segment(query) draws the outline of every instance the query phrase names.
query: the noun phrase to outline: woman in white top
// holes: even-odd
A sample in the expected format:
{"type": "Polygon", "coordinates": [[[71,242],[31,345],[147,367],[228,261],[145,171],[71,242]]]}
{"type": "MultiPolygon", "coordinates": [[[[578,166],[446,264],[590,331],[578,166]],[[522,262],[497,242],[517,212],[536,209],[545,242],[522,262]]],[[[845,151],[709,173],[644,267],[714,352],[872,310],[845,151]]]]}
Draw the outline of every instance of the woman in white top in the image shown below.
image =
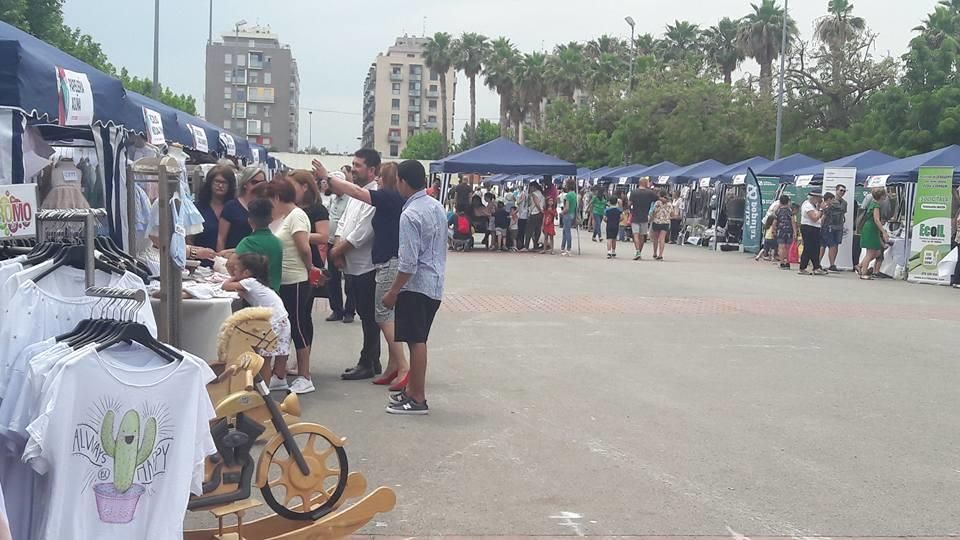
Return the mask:
{"type": "MultiPolygon", "coordinates": [[[[290,320],[292,338],[297,356],[297,376],[288,388],[298,394],[313,392],[315,388],[310,378],[309,363],[313,334],[312,311],[313,297],[312,286],[309,280],[311,273],[319,276],[320,270],[313,266],[312,255],[309,242],[312,225],[306,213],[296,205],[297,190],[290,179],[279,178],[269,184],[274,206],[274,222],[270,229],[280,241],[283,251],[280,295],[290,320]]],[[[271,389],[286,389],[286,382],[284,378],[271,379],[271,389]]]]}
{"type": "MultiPolygon", "coordinates": [[[[227,264],[232,278],[222,285],[224,290],[237,292],[251,307],[263,307],[272,309],[271,325],[277,337],[277,342],[271,357],[282,361],[271,361],[271,358],[266,358],[261,371],[261,376],[275,386],[286,377],[286,359],[289,354],[289,344],[291,336],[290,322],[287,311],[280,297],[269,285],[269,260],[265,256],[254,253],[244,253],[239,255],[234,253],[227,264]],[[271,377],[271,372],[276,374],[271,377]]],[[[265,351],[258,350],[258,354],[264,355],[265,351]]]]}

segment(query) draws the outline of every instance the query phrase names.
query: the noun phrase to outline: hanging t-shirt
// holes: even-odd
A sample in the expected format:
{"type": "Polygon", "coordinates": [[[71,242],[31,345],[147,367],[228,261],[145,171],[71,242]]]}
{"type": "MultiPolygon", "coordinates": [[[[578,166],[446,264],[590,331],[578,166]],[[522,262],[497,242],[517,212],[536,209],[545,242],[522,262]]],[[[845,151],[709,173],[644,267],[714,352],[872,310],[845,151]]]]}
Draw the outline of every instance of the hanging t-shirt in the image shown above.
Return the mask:
{"type": "Polygon", "coordinates": [[[46,513],[41,538],[122,538],[167,539],[182,538],[182,523],[190,492],[201,494],[205,458],[216,452],[209,430],[209,421],[216,415],[204,385],[212,379],[212,373],[190,358],[157,368],[137,369],[121,367],[132,354],[149,355],[153,352],[113,352],[109,349],[99,352],[92,350],[71,359],[44,393],[38,415],[28,427],[29,439],[23,457],[36,471],[49,476],[49,490],[45,498],[46,513]]]}
{"type": "Polygon", "coordinates": [[[283,251],[281,284],[285,285],[303,282],[308,280],[308,272],[298,251],[294,240],[294,234],[301,232],[309,233],[313,228],[306,213],[301,208],[294,208],[287,216],[274,222],[271,226],[271,230],[280,241],[283,251]]]}

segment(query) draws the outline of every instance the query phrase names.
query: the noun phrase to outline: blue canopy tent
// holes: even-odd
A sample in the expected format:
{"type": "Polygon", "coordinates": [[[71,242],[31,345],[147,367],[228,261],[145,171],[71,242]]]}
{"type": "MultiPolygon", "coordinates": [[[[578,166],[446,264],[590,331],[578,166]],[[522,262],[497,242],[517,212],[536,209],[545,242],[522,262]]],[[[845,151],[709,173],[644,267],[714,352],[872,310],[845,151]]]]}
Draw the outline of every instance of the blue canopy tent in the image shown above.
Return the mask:
{"type": "Polygon", "coordinates": [[[771,162],[762,167],[751,167],[757,176],[780,177],[782,182],[793,182],[794,178],[794,171],[802,168],[814,166],[823,166],[823,162],[800,153],[796,153],[771,162]]]}
{"type": "Polygon", "coordinates": [[[169,143],[175,143],[192,148],[194,143],[193,135],[185,125],[181,125],[178,118],[177,110],[153,99],[132,91],[127,91],[127,101],[133,109],[129,114],[130,120],[123,126],[129,130],[146,136],[146,125],[143,112],[144,108],[160,113],[165,140],[169,143]]]}
{"type": "Polygon", "coordinates": [[[599,176],[598,181],[617,183],[626,183],[631,174],[636,171],[646,169],[649,165],[639,164],[632,164],[629,165],[613,168],[609,170],[600,177],[599,176]]]}
{"type": "Polygon", "coordinates": [[[809,176],[811,181],[823,180],[823,172],[825,168],[842,167],[855,167],[860,170],[897,160],[898,159],[882,152],[872,150],[862,152],[840,158],[818,165],[803,167],[794,171],[795,177],[797,178],[809,176]]]}
{"type": "Polygon", "coordinates": [[[678,169],[670,173],[669,183],[680,184],[685,184],[693,181],[697,181],[701,178],[713,176],[710,174],[729,166],[713,159],[708,159],[678,169]]]}
{"type": "Polygon", "coordinates": [[[735,175],[746,174],[748,167],[755,169],[766,166],[772,162],[768,159],[760,156],[756,156],[741,161],[731,165],[725,169],[712,176],[718,183],[730,183],[735,175]]]}
{"type": "Polygon", "coordinates": [[[960,184],[960,146],[952,145],[937,150],[901,159],[893,160],[870,167],[858,171],[858,180],[875,177],[874,186],[897,183],[916,183],[920,166],[950,166],[955,168],[953,181],[954,185],[960,184]]]}
{"type": "Polygon", "coordinates": [[[604,175],[608,172],[620,167],[616,166],[606,166],[591,171],[589,175],[588,179],[591,183],[595,183],[604,175]]]}
{"type": "Polygon", "coordinates": [[[650,177],[654,184],[665,184],[667,180],[659,181],[661,177],[669,177],[669,174],[681,167],[671,161],[663,161],[638,171],[633,172],[629,175],[628,182],[635,183],[642,177],[650,177]]]}
{"type": "Polygon", "coordinates": [[[577,175],[577,168],[574,164],[523,146],[502,137],[462,152],[433,162],[430,166],[430,172],[447,174],[464,173],[474,173],[485,174],[504,173],[550,175],[577,175]]]}

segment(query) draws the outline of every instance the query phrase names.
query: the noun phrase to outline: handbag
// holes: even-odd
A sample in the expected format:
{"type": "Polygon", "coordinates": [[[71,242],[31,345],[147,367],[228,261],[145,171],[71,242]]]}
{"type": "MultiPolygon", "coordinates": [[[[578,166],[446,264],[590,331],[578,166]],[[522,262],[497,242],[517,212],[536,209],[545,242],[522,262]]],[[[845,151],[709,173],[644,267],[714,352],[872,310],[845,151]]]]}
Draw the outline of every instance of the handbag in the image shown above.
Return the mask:
{"type": "Polygon", "coordinates": [[[798,242],[795,239],[791,244],[788,253],[788,262],[791,264],[798,264],[800,260],[800,255],[798,242]]]}

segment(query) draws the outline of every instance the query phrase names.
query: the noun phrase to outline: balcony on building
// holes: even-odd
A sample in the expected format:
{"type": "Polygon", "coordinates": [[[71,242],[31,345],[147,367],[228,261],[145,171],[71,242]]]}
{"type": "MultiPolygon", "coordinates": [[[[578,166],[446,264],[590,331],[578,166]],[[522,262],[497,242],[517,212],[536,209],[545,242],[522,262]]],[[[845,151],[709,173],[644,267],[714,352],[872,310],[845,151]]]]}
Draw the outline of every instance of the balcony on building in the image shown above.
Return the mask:
{"type": "Polygon", "coordinates": [[[427,129],[437,129],[439,124],[435,121],[427,121],[425,122],[424,123],[424,128],[427,129]]]}
{"type": "Polygon", "coordinates": [[[248,55],[248,60],[247,64],[249,69],[263,69],[264,61],[264,57],[263,53],[257,52],[249,52],[248,55]]]}
{"type": "Polygon", "coordinates": [[[392,133],[388,134],[388,142],[393,143],[397,143],[401,142],[401,135],[398,133],[392,133]]]}
{"type": "Polygon", "coordinates": [[[403,80],[403,76],[402,72],[391,72],[390,79],[392,81],[401,81],[403,80]]]}
{"type": "Polygon", "coordinates": [[[439,96],[439,92],[438,90],[434,90],[428,89],[426,92],[426,96],[429,98],[438,98],[439,96]]]}
{"type": "Polygon", "coordinates": [[[408,124],[407,122],[408,127],[417,128],[419,128],[421,124],[422,123],[418,120],[409,120],[408,118],[408,124]]]}
{"type": "Polygon", "coordinates": [[[420,112],[422,106],[418,105],[414,105],[410,104],[412,105],[408,105],[408,111],[411,112],[420,112]]]}

